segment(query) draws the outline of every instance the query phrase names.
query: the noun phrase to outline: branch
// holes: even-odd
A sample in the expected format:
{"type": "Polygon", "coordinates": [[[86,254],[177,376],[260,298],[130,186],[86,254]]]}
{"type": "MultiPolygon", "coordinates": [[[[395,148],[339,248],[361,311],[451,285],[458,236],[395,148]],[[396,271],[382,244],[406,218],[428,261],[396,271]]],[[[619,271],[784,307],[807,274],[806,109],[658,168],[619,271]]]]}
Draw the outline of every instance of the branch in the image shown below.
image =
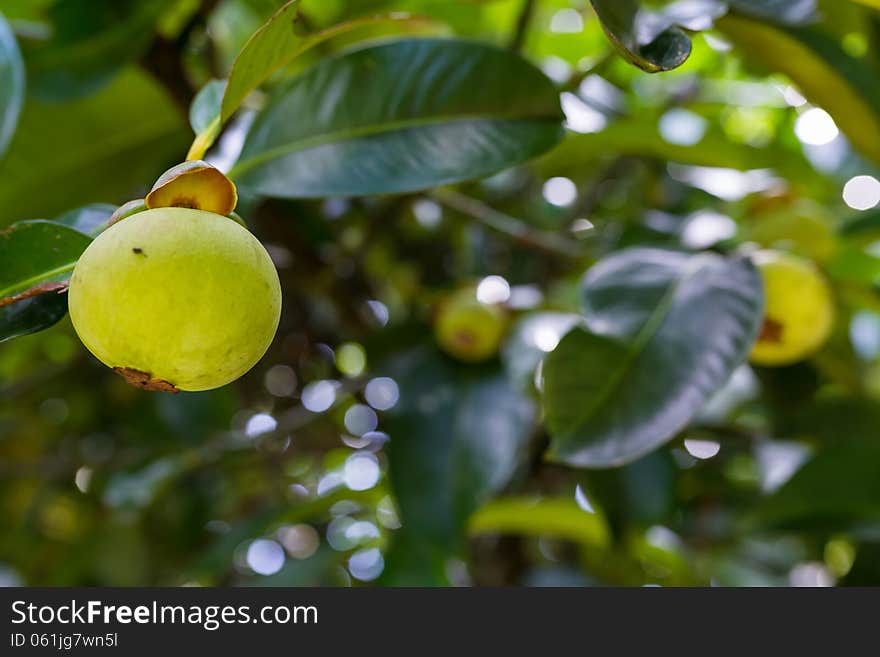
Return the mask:
{"type": "Polygon", "coordinates": [[[141,66],[163,85],[184,115],[188,116],[190,105],[198,90],[194,86],[189,78],[183,65],[184,54],[193,32],[199,27],[205,24],[206,18],[218,4],[218,0],[204,0],[199,10],[195,13],[176,38],[172,39],[156,36],[149,49],[141,59],[141,66]]]}
{"type": "Polygon", "coordinates": [[[508,48],[514,52],[520,52],[525,43],[528,30],[533,17],[536,4],[535,0],[523,0],[523,5],[518,18],[514,34],[508,48]]]}
{"type": "Polygon", "coordinates": [[[578,258],[584,255],[575,244],[559,235],[535,229],[521,220],[500,212],[478,200],[450,190],[436,190],[428,195],[443,205],[469,216],[485,226],[511,237],[520,244],[555,255],[562,255],[569,258],[578,258]]]}

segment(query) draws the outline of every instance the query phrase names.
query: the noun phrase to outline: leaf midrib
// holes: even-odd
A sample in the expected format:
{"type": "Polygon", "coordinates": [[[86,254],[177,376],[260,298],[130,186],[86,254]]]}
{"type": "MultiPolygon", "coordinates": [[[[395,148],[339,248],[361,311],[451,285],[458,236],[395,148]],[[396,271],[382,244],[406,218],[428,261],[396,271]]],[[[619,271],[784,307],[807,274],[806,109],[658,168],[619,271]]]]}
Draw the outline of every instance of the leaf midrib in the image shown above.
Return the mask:
{"type": "Polygon", "coordinates": [[[235,165],[227,175],[234,178],[267,161],[332,143],[341,142],[414,128],[478,121],[528,121],[549,122],[562,121],[562,116],[529,116],[513,114],[475,114],[471,115],[436,116],[402,120],[325,133],[283,145],[263,152],[235,165]]]}
{"type": "Polygon", "coordinates": [[[600,394],[594,397],[594,401],[573,425],[573,429],[568,432],[568,437],[575,436],[582,427],[619,387],[650,340],[655,336],[666,317],[680,288],[706,267],[702,263],[697,267],[689,268],[683,275],[671,284],[631,344],[621,366],[600,394]]]}
{"type": "Polygon", "coordinates": [[[19,281],[12,285],[8,286],[4,289],[0,289],[0,300],[4,299],[10,296],[14,293],[27,290],[40,283],[73,270],[76,264],[77,260],[59,266],[53,269],[45,271],[22,281],[19,281]]]}

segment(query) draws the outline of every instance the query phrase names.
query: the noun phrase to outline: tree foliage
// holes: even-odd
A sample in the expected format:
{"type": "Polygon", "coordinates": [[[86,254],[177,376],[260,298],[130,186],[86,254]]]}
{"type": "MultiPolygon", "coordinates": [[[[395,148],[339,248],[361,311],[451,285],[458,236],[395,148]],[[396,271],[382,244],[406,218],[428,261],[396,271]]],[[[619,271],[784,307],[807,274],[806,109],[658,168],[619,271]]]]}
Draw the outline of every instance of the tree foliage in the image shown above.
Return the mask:
{"type": "Polygon", "coordinates": [[[0,501],[0,581],[40,584],[517,584],[876,584],[880,505],[878,442],[880,415],[880,115],[877,2],[844,0],[200,0],[6,0],[0,14],[0,501]],[[263,360],[237,383],[208,392],[171,395],[137,390],[87,354],[67,319],[67,284],[82,252],[111,225],[117,207],[146,196],[159,174],[186,159],[209,161],[238,185],[238,212],[271,255],[281,277],[284,309],[276,338],[263,360]],[[755,340],[774,340],[798,314],[772,315],[755,253],[775,249],[812,262],[833,291],[835,322],[830,340],[795,364],[770,368],[748,363],[755,340]],[[437,315],[464,297],[495,309],[486,316],[461,308],[462,334],[441,335],[437,315]],[[489,359],[465,358],[473,342],[500,335],[489,359]]]}

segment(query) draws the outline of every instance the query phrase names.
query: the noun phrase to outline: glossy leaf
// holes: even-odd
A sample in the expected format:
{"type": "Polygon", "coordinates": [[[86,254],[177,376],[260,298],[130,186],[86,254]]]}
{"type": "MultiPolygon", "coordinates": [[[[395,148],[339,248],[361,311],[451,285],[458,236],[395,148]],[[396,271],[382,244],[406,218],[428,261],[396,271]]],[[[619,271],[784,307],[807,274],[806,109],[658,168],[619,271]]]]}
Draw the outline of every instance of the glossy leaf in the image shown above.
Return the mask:
{"type": "Polygon", "coordinates": [[[173,104],[161,88],[142,73],[131,71],[120,76],[102,92],[79,101],[65,104],[46,104],[35,101],[28,102],[18,131],[5,158],[0,163],[0,227],[19,219],[54,216],[80,205],[102,201],[118,203],[140,196],[163,170],[179,158],[186,145],[187,128],[173,104]]]}
{"type": "Polygon", "coordinates": [[[746,57],[752,58],[758,65],[770,70],[781,72],[790,78],[810,101],[828,111],[854,147],[875,162],[880,162],[880,90],[876,83],[876,71],[864,60],[853,58],[844,51],[837,38],[813,26],[801,27],[780,27],[732,14],[718,21],[717,25],[736,45],[746,57]]]}
{"type": "Polygon", "coordinates": [[[197,121],[191,112],[191,121],[197,136],[190,157],[194,159],[200,158],[216,138],[221,128],[239,108],[249,94],[263,84],[275,73],[309,50],[331,39],[354,31],[392,26],[396,29],[412,30],[431,24],[426,19],[400,12],[387,15],[356,18],[311,34],[299,21],[300,0],[292,0],[279,9],[248,41],[237,56],[229,75],[228,84],[215,81],[206,86],[192,107],[198,114],[197,121]]]}
{"type": "Polygon", "coordinates": [[[280,9],[263,27],[254,34],[239,54],[230,73],[228,86],[222,100],[221,122],[226,122],[239,107],[248,94],[262,84],[273,74],[307,51],[324,42],[348,32],[385,25],[395,26],[402,29],[420,28],[430,23],[426,18],[402,13],[364,17],[341,23],[314,33],[308,33],[305,28],[298,25],[299,2],[293,0],[280,9]]]}
{"type": "Polygon", "coordinates": [[[638,247],[618,253],[596,264],[584,278],[585,327],[572,330],[544,363],[544,404],[547,424],[553,437],[550,458],[581,467],[609,467],[627,463],[665,443],[681,430],[746,357],[762,320],[763,300],[761,281],[753,265],[745,259],[726,259],[713,254],[693,254],[638,247]]]}
{"type": "Polygon", "coordinates": [[[54,220],[59,223],[74,229],[88,236],[94,237],[105,229],[112,215],[116,209],[116,206],[105,204],[91,204],[70,211],[54,220]]]}
{"type": "Polygon", "coordinates": [[[57,101],[82,97],[96,91],[104,86],[129,63],[141,56],[153,38],[155,25],[170,0],[60,0],[49,7],[48,14],[53,30],[53,38],[47,43],[28,48],[26,55],[31,93],[42,100],[57,101]]]}
{"type": "Polygon", "coordinates": [[[531,433],[535,416],[532,402],[512,387],[494,365],[462,368],[431,348],[421,347],[401,357],[391,368],[391,374],[398,383],[401,397],[385,423],[392,438],[388,449],[391,481],[399,504],[402,521],[407,531],[435,549],[450,552],[460,549],[467,521],[472,512],[507,483],[521,459],[531,433]]]}
{"type": "Polygon", "coordinates": [[[287,197],[347,196],[407,192],[482,177],[535,156],[555,145],[562,135],[560,102],[552,82],[533,66],[514,54],[478,43],[454,40],[426,39],[388,42],[321,62],[279,93],[257,120],[246,140],[241,159],[231,173],[245,188],[270,196],[287,197]]]}
{"type": "Polygon", "coordinates": [[[0,12],[0,159],[3,156],[16,128],[24,99],[25,87],[25,76],[24,67],[16,41],[11,29],[0,12]]]}
{"type": "Polygon", "coordinates": [[[591,0],[594,9],[606,33],[621,55],[631,63],[648,72],[655,72],[671,70],[683,64],[690,55],[692,47],[690,39],[681,29],[659,13],[643,9],[637,0],[591,0]]]}
{"type": "Polygon", "coordinates": [[[63,293],[77,259],[90,242],[90,238],[77,231],[54,222],[37,220],[17,223],[0,233],[0,341],[23,335],[47,328],[62,318],[66,312],[67,302],[63,293]]]}

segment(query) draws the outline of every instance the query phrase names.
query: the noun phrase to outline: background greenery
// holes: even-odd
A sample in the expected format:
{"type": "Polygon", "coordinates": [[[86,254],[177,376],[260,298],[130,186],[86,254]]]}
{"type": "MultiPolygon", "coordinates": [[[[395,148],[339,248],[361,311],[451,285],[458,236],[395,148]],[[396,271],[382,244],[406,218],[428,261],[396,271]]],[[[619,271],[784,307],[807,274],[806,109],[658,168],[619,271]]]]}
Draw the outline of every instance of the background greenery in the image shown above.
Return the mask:
{"type": "Polygon", "coordinates": [[[63,295],[44,295],[0,308],[0,583],[35,585],[315,585],[409,584],[432,585],[860,585],[880,583],[880,216],[880,93],[877,82],[880,17],[875,1],[749,0],[636,3],[632,0],[304,0],[287,5],[273,0],[3,0],[0,31],[0,219],[0,279],[7,294],[75,259],[117,205],[144,194],[163,170],[200,151],[239,183],[240,212],[279,266],[285,307],[276,340],[261,363],[235,384],[209,393],[166,395],[132,389],[87,353],[70,327],[63,295]],[[810,360],[787,368],[750,368],[744,358],[761,318],[761,286],[743,254],[757,244],[789,250],[814,260],[832,283],[839,311],[833,338],[810,360]],[[451,291],[472,284],[507,306],[513,319],[498,357],[474,366],[438,351],[430,323],[438,303],[451,291]],[[672,285],[690,291],[666,305],[657,294],[672,285]]]}

